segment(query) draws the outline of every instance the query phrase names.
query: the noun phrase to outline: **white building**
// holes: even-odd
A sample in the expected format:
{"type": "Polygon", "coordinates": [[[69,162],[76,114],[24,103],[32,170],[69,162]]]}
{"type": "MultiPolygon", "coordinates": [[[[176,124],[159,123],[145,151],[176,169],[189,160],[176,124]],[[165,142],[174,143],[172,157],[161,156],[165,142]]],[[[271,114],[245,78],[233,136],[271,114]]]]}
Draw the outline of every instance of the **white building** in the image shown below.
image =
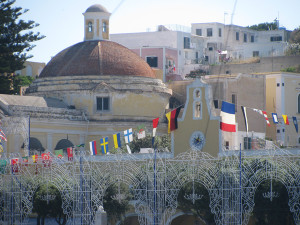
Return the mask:
{"type": "Polygon", "coordinates": [[[250,58],[257,57],[283,56],[288,45],[289,31],[284,29],[264,31],[257,31],[244,27],[233,25],[225,25],[221,23],[192,23],[192,34],[207,38],[207,44],[205,52],[206,60],[211,64],[215,63],[222,60],[220,52],[224,53],[225,60],[246,60],[250,58]]]}
{"type": "MultiPolygon", "coordinates": [[[[142,53],[142,49],[147,48],[148,49],[162,47],[168,49],[177,49],[177,59],[173,60],[177,62],[177,66],[175,64],[176,74],[183,76],[190,72],[189,65],[194,64],[198,64],[203,59],[204,53],[205,43],[205,38],[194,35],[189,32],[174,30],[170,30],[163,26],[159,26],[156,32],[151,32],[132,33],[118,34],[111,34],[110,37],[111,40],[125,46],[130,49],[135,51],[139,49],[142,53]]],[[[139,55],[146,61],[148,56],[139,55]]],[[[167,60],[166,57],[163,57],[165,61],[167,60]]],[[[162,62],[165,66],[166,62],[162,62]]]]}

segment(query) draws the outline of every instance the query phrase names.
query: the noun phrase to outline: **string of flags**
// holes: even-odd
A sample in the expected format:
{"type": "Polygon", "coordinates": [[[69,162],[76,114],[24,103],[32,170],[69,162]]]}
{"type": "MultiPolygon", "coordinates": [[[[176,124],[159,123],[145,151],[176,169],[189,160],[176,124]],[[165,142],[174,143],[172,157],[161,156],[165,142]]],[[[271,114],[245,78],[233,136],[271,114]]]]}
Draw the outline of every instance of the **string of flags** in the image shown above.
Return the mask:
{"type": "MultiPolygon", "coordinates": [[[[128,153],[131,154],[131,150],[128,144],[132,142],[133,140],[133,132],[132,128],[126,129],[128,130],[123,131],[124,141],[125,142],[128,153]]],[[[102,154],[109,154],[109,146],[108,141],[109,143],[109,137],[102,137],[104,138],[100,138],[100,143],[102,154]]],[[[113,137],[113,147],[117,149],[122,147],[121,134],[120,132],[112,135],[113,137]]],[[[142,139],[146,137],[145,127],[146,126],[142,124],[137,127],[137,137],[138,139],[142,139]]],[[[91,155],[97,155],[98,151],[97,150],[96,141],[94,140],[90,142],[89,141],[91,155]]],[[[153,119],[153,124],[152,141],[152,145],[153,145],[157,127],[158,126],[159,118],[155,118],[157,119],[153,119]]]]}
{"type": "MultiPolygon", "coordinates": [[[[168,120],[168,133],[178,128],[177,119],[182,106],[181,106],[167,113],[166,116],[168,120]]],[[[32,162],[36,163],[41,159],[45,167],[51,163],[51,159],[50,152],[47,153],[42,153],[40,156],[37,154],[32,155],[32,162]]],[[[124,131],[124,138],[127,150],[129,154],[131,154],[131,150],[128,144],[133,141],[133,132],[131,128],[124,131]]],[[[100,138],[100,143],[102,154],[109,154],[108,137],[100,138]]],[[[122,146],[121,137],[121,133],[113,134],[113,144],[115,148],[121,148],[122,146]]],[[[72,146],[67,148],[68,161],[73,161],[74,154],[73,153],[75,147],[84,147],[86,144],[79,144],[81,145],[72,146]]],[[[153,147],[159,120],[159,118],[155,118],[152,122],[153,127],[152,136],[152,145],[153,147]]],[[[18,164],[20,163],[18,158],[14,158],[9,161],[12,166],[12,172],[16,174],[19,170],[18,164]]],[[[138,125],[138,131],[137,135],[138,139],[142,139],[146,137],[145,129],[145,125],[138,125]]],[[[96,155],[98,154],[96,142],[94,139],[93,141],[89,142],[90,152],[91,155],[96,155]]],[[[4,172],[8,161],[4,159],[0,159],[0,174],[4,172]]],[[[53,150],[57,158],[63,158],[64,154],[64,149],[53,150]]],[[[2,146],[1,140],[8,141],[3,131],[0,128],[0,149],[2,146]]],[[[26,157],[22,157],[22,162],[26,166],[29,161],[29,156],[24,156],[26,157]]]]}
{"type": "MultiPolygon", "coordinates": [[[[7,138],[4,132],[1,128],[2,127],[0,127],[0,153],[3,152],[3,147],[4,149],[3,145],[2,141],[3,141],[7,142],[7,138]]],[[[1,126],[1,125],[2,124],[0,120],[0,125],[1,126]]]]}
{"type": "MultiPolygon", "coordinates": [[[[235,104],[229,103],[225,101],[222,101],[221,111],[220,115],[221,119],[220,125],[220,129],[224,131],[231,132],[236,132],[235,119],[235,104]]],[[[258,113],[265,118],[266,123],[269,127],[271,126],[267,112],[262,110],[243,106],[241,106],[242,113],[243,113],[246,131],[247,133],[248,131],[248,127],[247,108],[248,108],[258,113]]],[[[278,116],[277,113],[271,113],[272,119],[274,124],[278,124],[279,122],[278,116]]],[[[283,123],[286,125],[290,125],[289,118],[288,120],[288,115],[284,114],[282,114],[283,123]]],[[[297,117],[293,116],[292,117],[293,123],[296,131],[298,134],[298,124],[297,117]]]]}

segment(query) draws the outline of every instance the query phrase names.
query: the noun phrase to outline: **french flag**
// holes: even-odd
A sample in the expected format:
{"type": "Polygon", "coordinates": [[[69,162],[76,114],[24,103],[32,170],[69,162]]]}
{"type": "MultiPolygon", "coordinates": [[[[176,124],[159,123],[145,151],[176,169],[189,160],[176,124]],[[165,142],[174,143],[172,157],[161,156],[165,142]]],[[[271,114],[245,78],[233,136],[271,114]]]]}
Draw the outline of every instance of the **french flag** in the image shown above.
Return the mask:
{"type": "Polygon", "coordinates": [[[223,101],[222,100],[222,104],[220,116],[221,116],[220,129],[224,131],[231,132],[236,132],[235,117],[235,104],[230,103],[223,101]]]}
{"type": "Polygon", "coordinates": [[[90,151],[91,155],[97,155],[97,152],[96,141],[91,141],[90,143],[89,141],[90,147],[90,151]]]}

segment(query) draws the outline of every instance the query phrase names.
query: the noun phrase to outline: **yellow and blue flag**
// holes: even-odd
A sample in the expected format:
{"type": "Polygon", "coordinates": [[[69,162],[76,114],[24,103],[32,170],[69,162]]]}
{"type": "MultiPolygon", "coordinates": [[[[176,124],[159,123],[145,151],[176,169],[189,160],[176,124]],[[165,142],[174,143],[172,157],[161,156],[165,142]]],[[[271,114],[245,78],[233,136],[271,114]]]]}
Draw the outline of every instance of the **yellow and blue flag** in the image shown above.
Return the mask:
{"type": "Polygon", "coordinates": [[[114,142],[114,146],[117,150],[117,148],[121,148],[121,140],[120,135],[121,137],[120,133],[116,133],[118,134],[114,134],[113,137],[114,142]]]}
{"type": "Polygon", "coordinates": [[[103,154],[107,154],[109,152],[108,143],[108,137],[104,137],[106,138],[102,138],[100,139],[101,149],[103,154]]]}

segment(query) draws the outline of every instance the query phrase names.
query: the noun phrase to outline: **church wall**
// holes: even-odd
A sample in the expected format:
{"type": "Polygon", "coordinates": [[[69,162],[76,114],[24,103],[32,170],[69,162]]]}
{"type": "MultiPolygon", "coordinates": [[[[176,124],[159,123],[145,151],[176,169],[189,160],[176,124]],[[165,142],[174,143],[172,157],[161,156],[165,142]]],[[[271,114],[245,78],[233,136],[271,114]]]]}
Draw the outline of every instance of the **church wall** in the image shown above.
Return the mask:
{"type": "MultiPolygon", "coordinates": [[[[276,100],[277,102],[276,95],[276,78],[267,78],[266,81],[266,111],[271,112],[277,112],[276,107],[276,100]]],[[[276,135],[277,126],[273,124],[272,125],[271,127],[267,127],[266,132],[266,136],[272,138],[270,139],[275,140],[277,139],[276,135]]]]}
{"type": "Polygon", "coordinates": [[[175,156],[190,149],[191,150],[190,141],[192,134],[196,131],[201,131],[206,139],[204,147],[201,151],[206,152],[214,156],[217,156],[219,152],[219,120],[216,118],[212,118],[210,115],[206,100],[210,97],[206,96],[208,90],[206,91],[202,83],[201,90],[201,114],[200,118],[193,118],[193,112],[195,109],[193,102],[194,102],[194,94],[195,86],[192,86],[193,88],[188,89],[188,96],[187,100],[182,117],[178,121],[178,129],[174,131],[174,152],[175,156]]]}
{"type": "Polygon", "coordinates": [[[118,94],[119,93],[112,94],[112,107],[114,115],[134,116],[143,117],[141,116],[152,117],[159,117],[163,114],[166,107],[168,103],[167,99],[164,99],[159,95],[152,93],[145,93],[137,94],[128,92],[125,94],[122,93],[118,94]]]}

